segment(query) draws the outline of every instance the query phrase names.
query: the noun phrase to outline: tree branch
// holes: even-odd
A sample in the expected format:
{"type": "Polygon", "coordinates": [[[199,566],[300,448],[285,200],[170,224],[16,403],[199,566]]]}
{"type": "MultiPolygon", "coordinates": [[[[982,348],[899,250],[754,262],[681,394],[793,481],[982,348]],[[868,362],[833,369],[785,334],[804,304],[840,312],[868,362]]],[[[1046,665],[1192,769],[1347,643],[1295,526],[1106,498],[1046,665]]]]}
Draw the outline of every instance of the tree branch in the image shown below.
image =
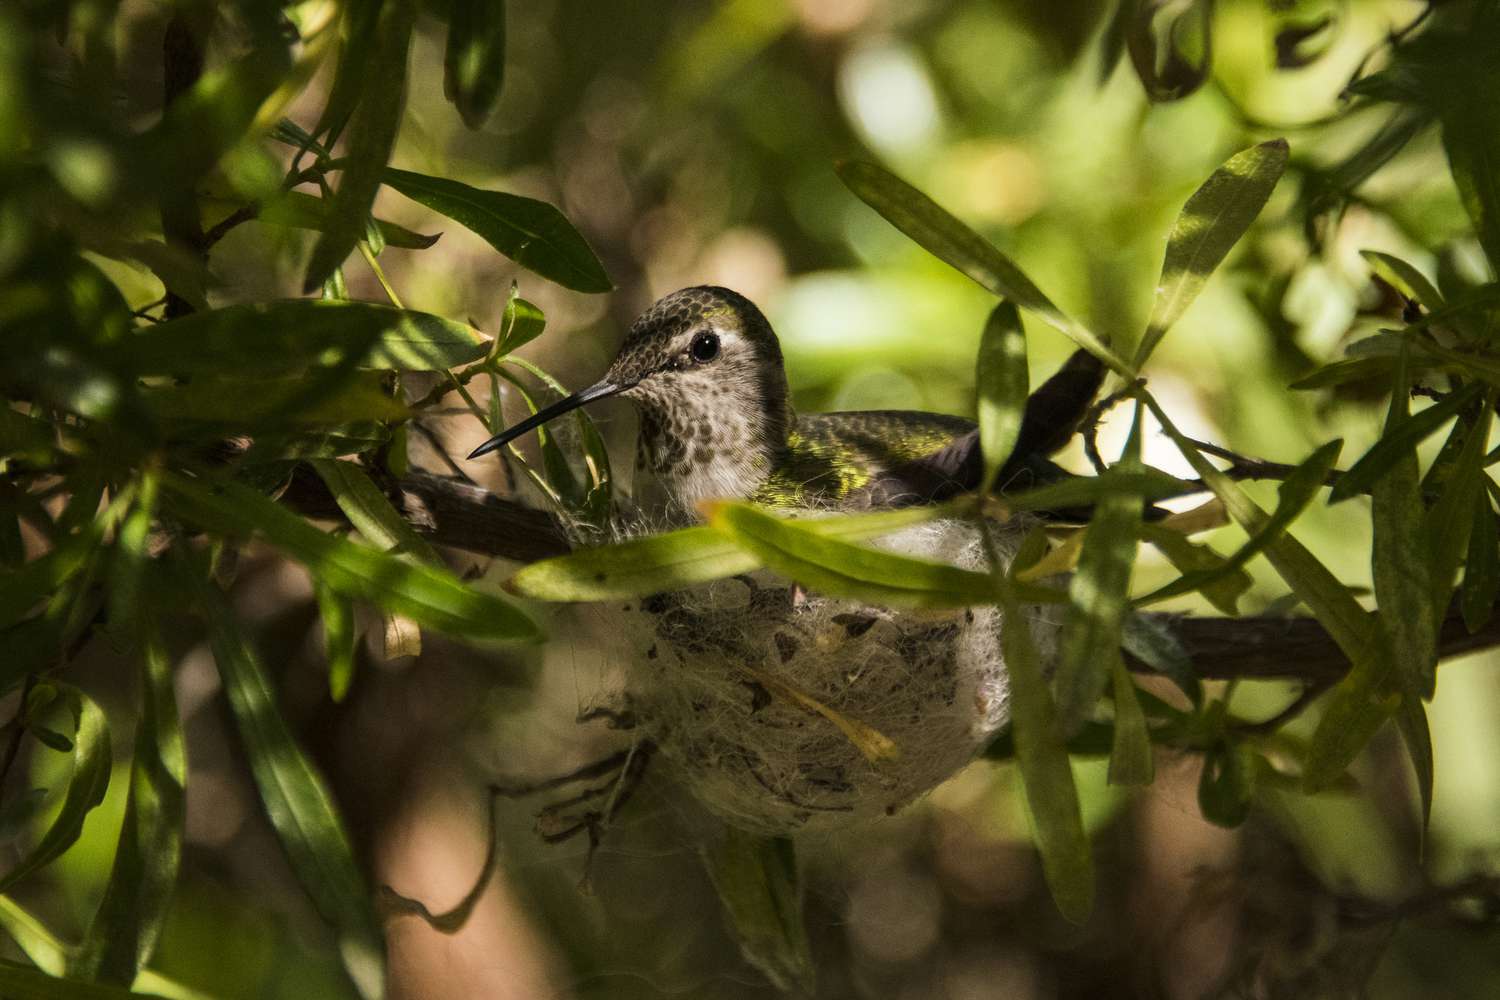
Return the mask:
{"type": "MultiPolygon", "coordinates": [[[[497,496],[476,486],[429,473],[413,473],[401,479],[373,475],[394,505],[418,532],[439,544],[478,554],[526,562],[567,553],[571,548],[564,532],[552,515],[497,496]]],[[[1204,679],[1286,679],[1329,687],[1343,677],[1350,665],[1337,645],[1315,619],[1304,617],[1269,617],[1219,618],[1163,613],[1152,616],[1167,623],[1204,679]]],[[[1438,653],[1444,658],[1500,645],[1500,615],[1470,635],[1455,603],[1444,618],[1438,653]]],[[[281,500],[306,516],[327,520],[345,519],[319,477],[300,467],[281,500]]],[[[1154,668],[1126,654],[1127,665],[1136,672],[1155,673],[1154,668]]]]}

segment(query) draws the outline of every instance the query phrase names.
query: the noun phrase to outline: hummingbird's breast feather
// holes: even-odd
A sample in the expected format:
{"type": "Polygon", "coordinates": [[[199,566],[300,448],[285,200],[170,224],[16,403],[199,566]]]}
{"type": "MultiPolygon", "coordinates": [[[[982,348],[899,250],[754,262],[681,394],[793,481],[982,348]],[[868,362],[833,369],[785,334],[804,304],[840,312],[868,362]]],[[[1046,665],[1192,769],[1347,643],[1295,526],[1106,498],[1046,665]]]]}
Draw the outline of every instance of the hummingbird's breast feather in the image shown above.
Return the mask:
{"type": "Polygon", "coordinates": [[[776,506],[853,510],[939,501],[973,486],[978,474],[977,449],[966,443],[975,433],[975,423],[960,417],[916,411],[857,411],[797,415],[788,435],[786,452],[764,484],[749,499],[776,506]]]}

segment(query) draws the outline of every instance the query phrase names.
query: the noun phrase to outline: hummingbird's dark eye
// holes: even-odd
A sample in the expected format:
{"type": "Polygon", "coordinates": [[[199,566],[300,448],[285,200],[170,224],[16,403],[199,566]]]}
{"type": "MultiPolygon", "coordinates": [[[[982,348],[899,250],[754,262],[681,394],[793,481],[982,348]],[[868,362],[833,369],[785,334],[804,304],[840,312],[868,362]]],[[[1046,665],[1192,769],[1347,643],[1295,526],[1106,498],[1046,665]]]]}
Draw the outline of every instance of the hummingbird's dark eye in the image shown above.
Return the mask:
{"type": "Polygon", "coordinates": [[[694,336],[690,346],[690,355],[696,363],[706,363],[715,359],[720,351],[720,342],[716,333],[704,332],[694,336]]]}

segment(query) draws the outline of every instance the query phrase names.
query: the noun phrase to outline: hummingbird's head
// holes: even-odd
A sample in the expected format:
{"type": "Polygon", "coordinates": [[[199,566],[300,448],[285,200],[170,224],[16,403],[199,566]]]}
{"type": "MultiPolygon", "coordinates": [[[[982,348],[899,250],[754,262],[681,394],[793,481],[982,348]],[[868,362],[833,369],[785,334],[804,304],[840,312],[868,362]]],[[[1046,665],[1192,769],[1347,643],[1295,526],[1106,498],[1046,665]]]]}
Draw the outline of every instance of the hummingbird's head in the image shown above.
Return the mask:
{"type": "Polygon", "coordinates": [[[604,377],[599,382],[545,409],[489,440],[469,457],[478,457],[563,413],[605,396],[622,395],[636,403],[641,413],[642,458],[656,474],[676,482],[684,502],[711,496],[743,496],[764,480],[785,444],[790,421],[787,385],[779,343],[769,323],[754,303],[730,290],[712,285],[687,288],[660,299],[635,321],[604,377]]]}

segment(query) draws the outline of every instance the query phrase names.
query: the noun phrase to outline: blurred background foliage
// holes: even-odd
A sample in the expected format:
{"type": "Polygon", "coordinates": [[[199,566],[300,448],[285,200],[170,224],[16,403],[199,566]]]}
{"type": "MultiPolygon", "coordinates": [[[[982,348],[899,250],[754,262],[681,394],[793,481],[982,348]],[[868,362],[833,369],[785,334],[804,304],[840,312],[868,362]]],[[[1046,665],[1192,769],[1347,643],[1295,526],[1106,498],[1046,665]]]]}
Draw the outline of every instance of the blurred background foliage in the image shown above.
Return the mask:
{"type": "MultiPolygon", "coordinates": [[[[1380,435],[1385,385],[1296,393],[1287,385],[1390,318],[1391,298],[1359,251],[1385,250],[1415,264],[1451,293],[1490,279],[1429,113],[1397,91],[1393,104],[1351,99],[1346,84],[1387,64],[1392,35],[1432,13],[1411,0],[1062,0],[531,1],[509,6],[503,88],[490,114],[444,96],[448,3],[416,10],[393,166],[556,204],[588,240],[616,288],[609,296],[566,289],[521,268],[445,216],[385,188],[373,211],[393,225],[378,261],[407,307],[498,331],[513,283],[546,314],[547,334],[521,352],[571,386],[593,380],[640,309],[684,284],[723,283],[758,302],[780,334],[800,409],[911,408],[974,414],[973,360],[991,297],[896,232],[841,186],[832,165],[845,157],[880,160],[996,242],[1070,313],[1128,345],[1147,318],[1166,233],[1185,198],[1232,152],[1277,134],[1290,137],[1293,163],[1256,228],[1156,353],[1149,384],[1185,432],[1286,463],[1337,435],[1356,456],[1380,435]]],[[[1106,784],[1102,758],[1073,762],[1100,869],[1097,913],[1080,929],[1058,918],[1042,882],[1013,768],[980,763],[889,823],[802,844],[819,995],[942,998],[1088,996],[1493,996],[1500,974],[1493,882],[1500,853],[1500,677],[1488,652],[1447,664],[1430,710],[1437,788],[1425,843],[1400,739],[1387,726],[1354,768],[1359,790],[1313,797],[1272,781],[1258,786],[1247,822],[1232,831],[1203,820],[1195,793],[1201,757],[1160,753],[1156,784],[1133,792],[1106,784]],[[1431,894],[1461,878],[1472,894],[1431,894]]],[[[0,7],[0,319],[15,367],[30,336],[58,345],[23,374],[83,416],[114,414],[108,373],[80,344],[109,345],[121,313],[165,308],[262,302],[301,295],[316,235],[250,218],[226,230],[207,264],[163,239],[161,224],[196,190],[206,229],[276,192],[296,151],[262,136],[282,117],[311,130],[330,99],[337,30],[289,47],[289,32],[337,17],[332,5],[232,5],[23,0],[0,7]],[[162,118],[164,35],[174,20],[201,33],[210,70],[242,62],[244,95],[196,117],[162,118]]],[[[302,567],[253,546],[241,555],[231,600],[277,687],[286,723],[328,779],[365,877],[444,909],[468,891],[484,857],[487,782],[543,778],[596,757],[613,735],[572,721],[610,686],[610,639],[585,610],[542,611],[554,640],[541,648],[478,648],[425,633],[419,656],[385,656],[380,617],[358,606],[357,670],[347,698],[331,698],[317,596],[302,567]]],[[[660,778],[623,815],[585,872],[583,848],[542,845],[527,801],[498,805],[499,871],[460,933],[448,937],[407,916],[384,925],[391,996],[751,997],[773,992],[740,958],[696,854],[702,816],[660,778]]],[[[188,753],[182,867],[141,992],[214,997],[353,997],[371,958],[321,918],[268,824],[203,629],[170,600],[157,610],[188,753]]],[[[35,919],[64,941],[83,939],[112,869],[141,703],[127,639],[106,630],[74,651],[64,677],[100,705],[114,735],[113,779],[70,850],[0,898],[6,925],[39,965],[35,919]]],[[[5,788],[7,855],[18,862],[55,815],[69,757],[28,739],[5,788]]],[[[1296,532],[1343,581],[1369,585],[1368,505],[1312,506],[1296,532]]],[[[456,405],[433,441],[410,438],[412,464],[445,472],[437,451],[464,453],[488,432],[456,405]]],[[[1271,715],[1296,689],[1248,682],[1232,691],[1239,715],[1271,715]]],[[[603,405],[598,425],[622,470],[635,432],[628,406],[603,405]]],[[[1241,611],[1288,610],[1280,580],[1260,564],[1241,611]]],[[[1038,323],[1029,339],[1033,371],[1050,372],[1071,345],[1038,323]]],[[[350,299],[386,302],[381,280],[352,257],[342,278],[350,299]]],[[[1145,460],[1179,476],[1192,473],[1158,433],[1146,435],[1145,460]]],[[[1172,579],[1171,566],[1144,550],[1134,579],[1137,593],[1172,579]]],[[[72,731],[63,700],[38,706],[30,732],[72,731]]],[[[1280,733],[1290,748],[1307,741],[1316,717],[1301,717],[1280,733]]],[[[1105,453],[1118,454],[1125,420],[1104,425],[1105,453]]],[[[459,574],[480,572],[474,556],[447,555],[459,574]]],[[[380,51],[349,48],[381,73],[380,51]]]]}

